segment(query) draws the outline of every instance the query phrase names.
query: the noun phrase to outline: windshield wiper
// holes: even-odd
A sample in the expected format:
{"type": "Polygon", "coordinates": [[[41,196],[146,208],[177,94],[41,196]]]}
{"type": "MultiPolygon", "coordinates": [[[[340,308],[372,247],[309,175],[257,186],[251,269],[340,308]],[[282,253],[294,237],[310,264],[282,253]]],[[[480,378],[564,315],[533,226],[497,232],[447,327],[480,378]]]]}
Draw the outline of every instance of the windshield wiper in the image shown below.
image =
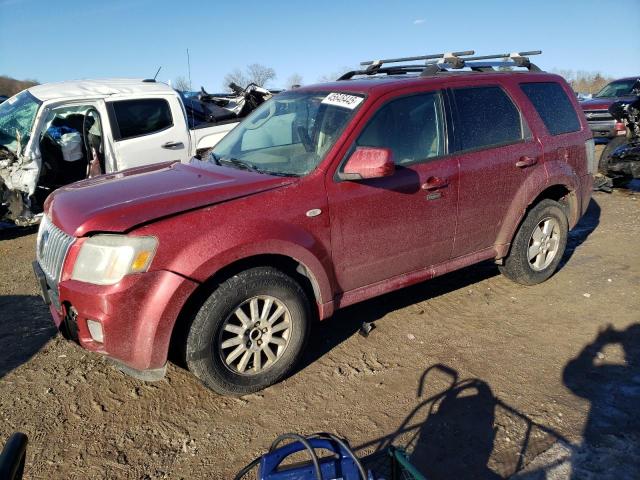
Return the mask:
{"type": "Polygon", "coordinates": [[[214,155],[216,154],[210,153],[219,166],[224,164],[231,165],[235,167],[257,173],[276,176],[289,177],[297,177],[300,175],[294,173],[273,171],[260,168],[253,164],[235,158],[227,157],[221,158],[214,155]]]}
{"type": "Polygon", "coordinates": [[[288,172],[282,172],[266,170],[259,170],[260,173],[268,174],[270,175],[284,177],[298,177],[301,175],[297,174],[288,172]]]}
{"type": "Polygon", "coordinates": [[[234,166],[240,169],[244,169],[250,171],[259,173],[263,173],[257,167],[252,164],[235,158],[227,157],[224,158],[214,157],[219,165],[225,164],[229,164],[234,166]]]}
{"type": "Polygon", "coordinates": [[[209,155],[211,159],[213,159],[214,164],[218,165],[222,165],[220,163],[220,159],[215,153],[211,152],[210,153],[209,155]]]}

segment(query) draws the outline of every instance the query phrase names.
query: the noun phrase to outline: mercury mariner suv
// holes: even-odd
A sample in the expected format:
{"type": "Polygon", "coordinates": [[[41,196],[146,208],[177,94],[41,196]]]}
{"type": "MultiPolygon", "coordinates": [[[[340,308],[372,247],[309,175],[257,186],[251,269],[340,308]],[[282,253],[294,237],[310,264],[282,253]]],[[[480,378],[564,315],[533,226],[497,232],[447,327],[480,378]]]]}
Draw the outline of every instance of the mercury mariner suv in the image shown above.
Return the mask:
{"type": "Polygon", "coordinates": [[[369,62],[336,81],[283,92],[264,103],[223,139],[208,158],[141,167],[82,181],[59,189],[48,197],[38,237],[35,271],[56,326],[86,349],[114,359],[126,372],[149,380],[164,375],[169,349],[183,353],[186,365],[206,386],[225,394],[243,394],[264,388],[288,376],[302,355],[313,320],[329,318],[337,309],[492,258],[506,277],[528,286],[549,279],[561,262],[569,231],[589,205],[594,166],[593,135],[573,94],[563,78],[542,72],[527,58],[534,52],[513,53],[505,61],[488,61],[505,55],[474,57],[472,51],[369,62]]]}

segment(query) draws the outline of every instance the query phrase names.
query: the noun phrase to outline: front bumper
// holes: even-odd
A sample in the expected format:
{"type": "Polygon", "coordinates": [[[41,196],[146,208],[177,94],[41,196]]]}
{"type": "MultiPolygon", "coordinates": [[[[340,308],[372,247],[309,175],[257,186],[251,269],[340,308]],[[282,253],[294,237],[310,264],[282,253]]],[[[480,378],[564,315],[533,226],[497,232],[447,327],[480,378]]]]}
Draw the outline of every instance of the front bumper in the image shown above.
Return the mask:
{"type": "Polygon", "coordinates": [[[198,284],[172,272],[159,271],[130,275],[115,285],[107,286],[94,285],[74,280],[66,280],[59,283],[57,291],[38,275],[39,265],[33,264],[42,289],[45,302],[49,301],[50,310],[56,327],[87,350],[105,355],[134,370],[142,371],[162,369],[166,363],[169,343],[175,322],[184,305],[198,284]],[[89,331],[87,320],[99,321],[103,334],[103,342],[94,341],[89,331]]]}

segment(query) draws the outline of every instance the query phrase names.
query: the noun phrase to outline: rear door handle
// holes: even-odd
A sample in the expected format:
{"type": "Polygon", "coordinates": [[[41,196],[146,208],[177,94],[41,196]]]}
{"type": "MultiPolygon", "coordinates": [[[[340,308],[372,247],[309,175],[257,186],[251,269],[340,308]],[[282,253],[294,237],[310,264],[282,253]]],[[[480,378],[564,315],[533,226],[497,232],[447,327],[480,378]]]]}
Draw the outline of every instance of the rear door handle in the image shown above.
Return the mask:
{"type": "Polygon", "coordinates": [[[430,191],[441,189],[447,187],[449,183],[446,178],[434,177],[430,177],[424,184],[423,183],[420,189],[430,191]]]}
{"type": "Polygon", "coordinates": [[[519,168],[524,168],[526,167],[535,165],[537,162],[537,158],[533,157],[526,156],[523,156],[516,162],[515,166],[519,168]]]}
{"type": "Polygon", "coordinates": [[[168,142],[160,146],[163,148],[168,149],[172,149],[172,150],[176,149],[180,149],[184,148],[184,146],[183,142],[168,142]]]}

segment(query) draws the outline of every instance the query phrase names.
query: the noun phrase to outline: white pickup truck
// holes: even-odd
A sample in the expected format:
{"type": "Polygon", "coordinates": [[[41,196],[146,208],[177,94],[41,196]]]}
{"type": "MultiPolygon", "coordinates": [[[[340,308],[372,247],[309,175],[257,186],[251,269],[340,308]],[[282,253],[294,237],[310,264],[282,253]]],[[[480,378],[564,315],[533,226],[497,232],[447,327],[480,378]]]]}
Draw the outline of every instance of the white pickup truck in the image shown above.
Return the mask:
{"type": "MultiPolygon", "coordinates": [[[[20,225],[38,223],[37,213],[47,195],[54,189],[89,176],[167,161],[187,161],[195,155],[211,148],[233,128],[252,109],[243,104],[242,88],[236,97],[213,99],[217,104],[196,105],[168,85],[151,80],[111,79],[61,82],[34,86],[8,99],[0,107],[0,220],[5,217],[20,225]]],[[[260,89],[259,95],[270,96],[268,91],[260,89]]]]}

